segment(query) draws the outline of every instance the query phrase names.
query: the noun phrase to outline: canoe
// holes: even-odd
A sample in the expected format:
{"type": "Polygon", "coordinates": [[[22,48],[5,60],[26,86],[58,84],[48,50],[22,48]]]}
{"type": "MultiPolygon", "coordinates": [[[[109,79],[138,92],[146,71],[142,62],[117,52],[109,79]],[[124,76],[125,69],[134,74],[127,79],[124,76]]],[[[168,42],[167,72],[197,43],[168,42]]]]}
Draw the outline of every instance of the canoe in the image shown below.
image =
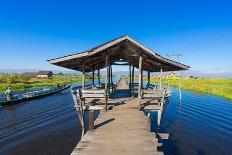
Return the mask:
{"type": "Polygon", "coordinates": [[[69,86],[71,85],[66,85],[65,87],[61,88],[47,88],[37,91],[28,92],[24,94],[19,96],[15,96],[15,98],[11,101],[7,101],[6,99],[2,100],[0,100],[0,106],[9,105],[17,104],[18,103],[32,100],[38,98],[45,97],[43,96],[48,96],[55,93],[65,90],[71,87],[69,86]]]}

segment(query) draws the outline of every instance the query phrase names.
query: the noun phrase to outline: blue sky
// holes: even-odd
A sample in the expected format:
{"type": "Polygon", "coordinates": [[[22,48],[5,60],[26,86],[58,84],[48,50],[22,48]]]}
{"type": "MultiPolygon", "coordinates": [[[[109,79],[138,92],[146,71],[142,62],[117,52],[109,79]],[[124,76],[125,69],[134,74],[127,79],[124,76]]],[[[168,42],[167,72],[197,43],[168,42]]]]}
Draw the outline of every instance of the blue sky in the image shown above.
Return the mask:
{"type": "MultiPolygon", "coordinates": [[[[93,1],[87,0],[85,1],[71,0],[60,1],[56,0],[51,1],[47,0],[27,1],[0,0],[0,69],[63,69],[49,64],[45,61],[48,59],[82,51],[118,37],[127,34],[163,56],[170,55],[181,54],[181,62],[191,66],[192,70],[209,71],[232,71],[232,2],[223,0],[217,1],[192,0],[179,1],[163,0],[157,1],[153,0],[149,1],[144,0],[138,1],[134,0],[129,1],[121,0],[114,1],[104,0],[93,1]]],[[[172,60],[177,58],[173,55],[172,60]]]]}

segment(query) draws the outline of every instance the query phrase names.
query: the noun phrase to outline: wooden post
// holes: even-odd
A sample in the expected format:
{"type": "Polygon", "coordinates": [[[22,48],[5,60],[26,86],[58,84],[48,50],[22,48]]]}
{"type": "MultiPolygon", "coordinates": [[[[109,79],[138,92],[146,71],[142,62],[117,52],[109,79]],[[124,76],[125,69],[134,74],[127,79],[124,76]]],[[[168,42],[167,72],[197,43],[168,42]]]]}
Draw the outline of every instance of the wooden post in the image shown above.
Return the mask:
{"type": "Polygon", "coordinates": [[[114,88],[112,87],[114,87],[113,84],[113,75],[112,70],[112,66],[111,64],[110,69],[111,81],[111,87],[112,93],[114,88]]]}
{"type": "Polygon", "coordinates": [[[109,57],[107,52],[106,54],[106,65],[105,63],[106,68],[105,79],[105,109],[107,112],[107,102],[108,94],[107,96],[108,91],[107,93],[108,85],[108,61],[109,57]]]}
{"type": "Polygon", "coordinates": [[[82,89],[85,89],[85,63],[83,63],[83,70],[82,74],[83,72],[82,77],[82,89]]]}
{"type": "Polygon", "coordinates": [[[96,87],[95,86],[95,80],[94,69],[94,65],[92,68],[92,88],[96,87]]]}
{"type": "Polygon", "coordinates": [[[138,93],[138,97],[140,100],[141,96],[142,82],[142,58],[140,55],[139,62],[139,80],[138,93]]]}
{"type": "Polygon", "coordinates": [[[111,66],[109,61],[108,71],[107,69],[108,75],[108,97],[110,97],[110,93],[111,81],[111,77],[110,79],[111,75],[110,68],[111,66]]]}
{"type": "Polygon", "coordinates": [[[100,87],[100,69],[98,69],[98,84],[100,87]]]}
{"type": "Polygon", "coordinates": [[[89,129],[90,131],[94,130],[94,112],[95,111],[91,110],[89,112],[89,129]]]}
{"type": "Polygon", "coordinates": [[[129,65],[129,88],[131,92],[131,65],[129,65]]]}
{"type": "Polygon", "coordinates": [[[132,97],[134,97],[134,65],[132,68],[132,97]]]}
{"type": "Polygon", "coordinates": [[[151,119],[150,112],[148,112],[147,117],[147,126],[149,133],[151,130],[151,119]]]}
{"type": "Polygon", "coordinates": [[[148,83],[147,84],[149,89],[150,81],[150,71],[148,71],[148,76],[147,74],[148,78],[148,83]]]}
{"type": "Polygon", "coordinates": [[[160,91],[162,88],[162,74],[163,70],[161,65],[160,70],[160,91]]]}

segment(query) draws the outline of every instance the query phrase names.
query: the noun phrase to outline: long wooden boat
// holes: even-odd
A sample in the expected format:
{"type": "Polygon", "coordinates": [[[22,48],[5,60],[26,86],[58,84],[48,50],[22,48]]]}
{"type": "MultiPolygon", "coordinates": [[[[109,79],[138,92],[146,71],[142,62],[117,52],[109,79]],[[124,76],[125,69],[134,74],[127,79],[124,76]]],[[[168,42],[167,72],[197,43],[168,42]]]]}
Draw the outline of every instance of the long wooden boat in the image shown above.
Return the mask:
{"type": "Polygon", "coordinates": [[[61,88],[53,87],[55,88],[45,88],[41,90],[36,91],[28,92],[24,94],[19,96],[15,96],[13,100],[9,101],[5,100],[7,99],[0,100],[0,106],[9,105],[17,104],[18,103],[32,100],[33,99],[39,98],[53,94],[67,89],[70,88],[70,85],[67,85],[61,88]]]}

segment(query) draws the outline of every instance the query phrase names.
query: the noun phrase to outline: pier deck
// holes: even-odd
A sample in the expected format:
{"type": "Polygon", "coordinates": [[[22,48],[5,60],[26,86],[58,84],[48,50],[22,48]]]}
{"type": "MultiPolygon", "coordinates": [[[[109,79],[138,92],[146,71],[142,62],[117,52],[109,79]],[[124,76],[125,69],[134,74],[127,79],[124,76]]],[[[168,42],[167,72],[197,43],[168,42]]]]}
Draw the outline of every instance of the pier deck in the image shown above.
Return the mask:
{"type": "Polygon", "coordinates": [[[143,111],[138,111],[138,103],[136,98],[131,98],[129,92],[127,80],[123,79],[118,83],[118,85],[113,99],[108,102],[113,107],[106,112],[101,113],[95,122],[95,130],[89,131],[83,136],[81,140],[75,148],[72,153],[72,155],[80,154],[83,155],[89,155],[93,154],[95,155],[130,154],[137,155],[143,154],[148,155],[153,154],[162,155],[164,152],[158,152],[157,149],[158,143],[153,133],[149,132],[147,125],[147,120],[145,115],[143,111]]]}

